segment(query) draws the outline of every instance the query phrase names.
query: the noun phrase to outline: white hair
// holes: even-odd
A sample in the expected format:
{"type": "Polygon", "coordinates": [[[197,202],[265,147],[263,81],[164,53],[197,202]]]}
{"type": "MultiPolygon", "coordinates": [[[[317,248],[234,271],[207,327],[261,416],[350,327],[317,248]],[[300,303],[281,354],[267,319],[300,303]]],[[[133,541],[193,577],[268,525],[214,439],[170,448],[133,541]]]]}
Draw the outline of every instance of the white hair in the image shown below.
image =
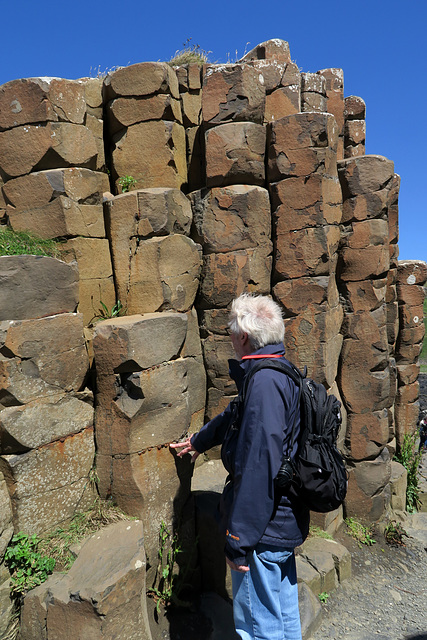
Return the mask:
{"type": "Polygon", "coordinates": [[[265,296],[257,296],[245,293],[241,295],[232,302],[228,325],[231,332],[237,335],[247,334],[252,348],[256,350],[268,344],[278,344],[284,340],[285,329],[283,321],[282,311],[279,305],[269,297],[265,296]]]}

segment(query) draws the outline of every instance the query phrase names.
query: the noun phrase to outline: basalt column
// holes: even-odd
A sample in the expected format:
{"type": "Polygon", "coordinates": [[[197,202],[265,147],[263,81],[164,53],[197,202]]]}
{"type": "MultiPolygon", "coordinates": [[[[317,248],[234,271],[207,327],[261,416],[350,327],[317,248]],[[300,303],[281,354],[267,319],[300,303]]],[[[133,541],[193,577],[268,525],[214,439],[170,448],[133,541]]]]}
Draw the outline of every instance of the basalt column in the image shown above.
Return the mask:
{"type": "Polygon", "coordinates": [[[286,328],[285,340],[288,357],[299,367],[307,366],[309,375],[329,388],[334,384],[342,341],[340,330],[342,319],[335,276],[342,210],[342,196],[337,174],[337,163],[336,159],[338,136],[335,118],[331,114],[310,112],[293,115],[281,119],[270,125],[268,153],[268,174],[272,202],[274,230],[274,296],[283,306],[286,312],[285,324],[286,328]]]}
{"type": "Polygon", "coordinates": [[[268,294],[270,290],[271,263],[270,218],[270,205],[268,193],[265,187],[265,167],[264,163],[266,133],[263,125],[265,98],[264,79],[259,70],[248,63],[232,65],[207,65],[203,81],[202,112],[206,153],[206,188],[190,194],[193,211],[193,237],[203,247],[203,268],[197,303],[202,336],[204,358],[208,379],[207,415],[211,417],[224,407],[236,391],[229,379],[227,359],[234,356],[231,341],[226,332],[229,306],[233,299],[245,291],[268,294]]]}
{"type": "Polygon", "coordinates": [[[419,417],[419,405],[418,401],[419,391],[418,375],[420,370],[418,360],[422,348],[425,330],[423,305],[425,296],[423,286],[427,279],[427,263],[419,261],[399,261],[397,269],[397,292],[399,308],[399,331],[396,346],[396,355],[398,379],[398,386],[395,409],[396,437],[398,446],[402,445],[405,434],[414,434],[419,417]]]}
{"type": "Polygon", "coordinates": [[[101,171],[106,167],[103,148],[101,81],[97,79],[84,79],[75,81],[52,78],[32,78],[9,82],[0,88],[0,173],[4,176],[3,197],[6,207],[6,222],[16,231],[30,231],[44,238],[56,238],[67,239],[62,247],[69,261],[77,260],[80,280],[79,307],[86,325],[99,310],[101,301],[110,308],[116,302],[108,243],[105,232],[102,205],[102,193],[108,189],[108,176],[101,171]]]}
{"type": "Polygon", "coordinates": [[[396,391],[396,379],[394,361],[390,356],[387,332],[387,275],[390,264],[388,206],[394,181],[393,163],[382,156],[362,156],[339,162],[339,173],[343,194],[343,213],[338,271],[338,284],[345,313],[342,331],[344,340],[341,355],[338,382],[347,413],[346,454],[350,470],[348,495],[345,504],[347,513],[375,521],[382,515],[389,501],[390,455],[386,445],[394,436],[392,409],[396,391]]]}

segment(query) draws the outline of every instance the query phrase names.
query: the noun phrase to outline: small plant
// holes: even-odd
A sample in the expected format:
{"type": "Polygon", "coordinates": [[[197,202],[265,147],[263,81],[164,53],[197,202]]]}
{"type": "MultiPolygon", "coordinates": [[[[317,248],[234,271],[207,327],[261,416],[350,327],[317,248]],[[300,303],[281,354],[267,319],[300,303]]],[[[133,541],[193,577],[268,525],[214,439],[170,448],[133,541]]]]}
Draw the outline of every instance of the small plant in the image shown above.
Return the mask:
{"type": "Polygon", "coordinates": [[[408,535],[404,529],[401,524],[391,519],[384,531],[384,536],[387,543],[391,546],[405,546],[403,539],[404,536],[408,537],[408,535]]]}
{"type": "Polygon", "coordinates": [[[327,592],[323,592],[318,595],[320,602],[325,603],[328,601],[329,595],[327,592]]]}
{"type": "Polygon", "coordinates": [[[85,511],[77,512],[66,527],[59,527],[40,541],[39,546],[42,551],[52,557],[56,562],[57,566],[64,570],[68,570],[73,564],[75,557],[70,550],[70,546],[78,543],[91,534],[110,524],[124,520],[134,520],[134,518],[126,515],[116,506],[110,501],[105,501],[97,498],[91,506],[85,511]]]}
{"type": "Polygon", "coordinates": [[[147,590],[147,594],[155,599],[157,612],[159,613],[161,605],[165,606],[169,606],[175,598],[175,583],[178,576],[174,573],[174,569],[177,555],[182,551],[177,542],[177,534],[172,535],[168,529],[164,521],[162,520],[159,533],[159,547],[158,554],[159,562],[153,587],[147,590]]]}
{"type": "Polygon", "coordinates": [[[416,512],[420,506],[421,502],[419,497],[420,491],[419,484],[419,466],[422,456],[422,452],[417,450],[416,443],[417,433],[411,434],[405,434],[402,445],[399,451],[394,457],[395,460],[404,466],[407,471],[406,507],[406,509],[410,514],[416,512]]]}
{"type": "Polygon", "coordinates": [[[332,536],[321,528],[321,527],[313,525],[310,525],[309,534],[310,536],[314,537],[318,537],[326,539],[333,540],[333,536],[332,536]]]}
{"type": "Polygon", "coordinates": [[[118,179],[118,183],[121,188],[122,193],[125,193],[130,191],[137,183],[137,181],[133,176],[129,175],[124,175],[126,176],[123,176],[118,179]]]}
{"type": "Polygon", "coordinates": [[[123,315],[126,311],[125,306],[124,308],[122,304],[119,299],[113,306],[110,310],[104,302],[100,301],[101,306],[96,314],[92,320],[97,319],[102,319],[102,320],[115,318],[123,315]]]}
{"type": "Polygon", "coordinates": [[[51,557],[43,555],[39,550],[40,539],[35,534],[30,536],[23,532],[13,535],[11,542],[6,550],[5,557],[5,563],[11,571],[11,592],[13,596],[18,597],[23,595],[31,589],[45,582],[55,567],[55,559],[51,557]]]}
{"type": "Polygon", "coordinates": [[[40,255],[54,257],[60,257],[60,251],[57,241],[50,239],[42,239],[33,234],[28,232],[14,231],[7,227],[0,229],[0,256],[13,255],[40,255]]]}
{"type": "Polygon", "coordinates": [[[200,66],[209,62],[209,55],[211,51],[202,50],[199,44],[190,44],[191,38],[187,38],[182,50],[177,50],[172,58],[167,62],[171,66],[181,66],[185,64],[197,64],[200,66]]]}
{"type": "Polygon", "coordinates": [[[368,527],[363,525],[351,517],[345,519],[345,523],[348,529],[347,533],[353,537],[359,544],[370,546],[376,543],[376,540],[372,536],[372,527],[368,527]]]}

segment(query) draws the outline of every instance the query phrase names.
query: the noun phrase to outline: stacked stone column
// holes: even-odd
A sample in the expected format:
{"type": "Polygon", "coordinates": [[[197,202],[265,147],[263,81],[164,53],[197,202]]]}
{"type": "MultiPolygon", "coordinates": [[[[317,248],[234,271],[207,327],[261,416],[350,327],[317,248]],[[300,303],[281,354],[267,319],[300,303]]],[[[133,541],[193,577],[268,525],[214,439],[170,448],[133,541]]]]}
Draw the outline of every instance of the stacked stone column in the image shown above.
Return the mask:
{"type": "Polygon", "coordinates": [[[89,477],[94,458],[93,409],[93,397],[90,391],[84,388],[89,366],[83,331],[83,317],[74,312],[78,302],[78,275],[75,265],[69,265],[53,258],[38,256],[1,256],[0,261],[2,283],[0,315],[0,469],[5,478],[11,501],[14,531],[39,534],[53,529],[93,502],[95,495],[89,477]]]}
{"type": "Polygon", "coordinates": [[[415,432],[419,416],[419,385],[418,381],[419,369],[418,359],[422,349],[425,331],[423,306],[425,294],[423,286],[427,280],[427,263],[419,261],[399,261],[397,268],[397,293],[399,309],[399,331],[396,344],[396,354],[398,385],[395,408],[396,437],[398,447],[402,446],[405,434],[411,434],[415,432]]]}
{"type": "Polygon", "coordinates": [[[355,514],[374,521],[380,517],[389,501],[390,455],[386,446],[393,438],[392,408],[396,390],[394,363],[390,358],[387,330],[387,275],[390,264],[388,205],[394,180],[393,163],[382,156],[362,156],[339,163],[339,175],[343,192],[342,234],[338,270],[338,284],[344,309],[343,338],[338,381],[347,412],[346,450],[350,471],[346,510],[349,515],[355,514]]]}
{"type": "Polygon", "coordinates": [[[337,154],[338,133],[334,117],[328,114],[312,112],[285,117],[270,125],[268,156],[268,172],[272,203],[274,227],[274,295],[286,310],[286,329],[285,340],[288,357],[299,367],[307,366],[309,375],[330,389],[335,380],[342,339],[340,332],[342,316],[335,279],[335,272],[340,234],[339,225],[342,213],[342,196],[337,174],[337,154]]]}
{"type": "Polygon", "coordinates": [[[227,359],[234,356],[231,341],[227,334],[228,309],[233,299],[245,291],[269,294],[271,270],[271,225],[269,196],[265,187],[265,149],[266,133],[263,125],[265,98],[264,78],[257,68],[248,64],[207,66],[203,81],[202,116],[205,133],[206,173],[207,188],[190,193],[193,210],[193,237],[203,247],[203,268],[197,303],[203,339],[203,351],[208,380],[207,414],[210,418],[228,403],[236,389],[229,379],[227,359]]]}
{"type": "Polygon", "coordinates": [[[366,129],[366,107],[363,99],[356,96],[350,96],[345,98],[345,109],[344,114],[345,118],[344,133],[344,157],[347,158],[365,155],[366,129]]]}
{"type": "Polygon", "coordinates": [[[110,255],[103,221],[102,194],[109,188],[106,174],[101,172],[105,163],[103,147],[101,81],[92,78],[74,81],[51,78],[34,78],[9,82],[0,88],[0,172],[4,177],[3,196],[6,206],[6,221],[16,231],[30,231],[41,237],[67,240],[63,248],[68,260],[77,260],[80,276],[80,295],[79,310],[83,313],[85,324],[99,311],[101,301],[109,307],[115,303],[115,296],[110,255]]]}

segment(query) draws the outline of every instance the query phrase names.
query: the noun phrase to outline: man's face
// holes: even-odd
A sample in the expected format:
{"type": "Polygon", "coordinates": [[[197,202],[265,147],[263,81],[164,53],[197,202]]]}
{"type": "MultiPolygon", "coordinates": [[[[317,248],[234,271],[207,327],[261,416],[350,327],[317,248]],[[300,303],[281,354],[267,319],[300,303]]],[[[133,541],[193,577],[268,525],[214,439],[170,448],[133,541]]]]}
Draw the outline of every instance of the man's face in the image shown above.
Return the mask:
{"type": "Polygon", "coordinates": [[[238,359],[241,359],[243,356],[248,355],[252,352],[252,350],[248,336],[246,333],[240,334],[236,334],[231,331],[230,336],[233,348],[238,359]]]}

